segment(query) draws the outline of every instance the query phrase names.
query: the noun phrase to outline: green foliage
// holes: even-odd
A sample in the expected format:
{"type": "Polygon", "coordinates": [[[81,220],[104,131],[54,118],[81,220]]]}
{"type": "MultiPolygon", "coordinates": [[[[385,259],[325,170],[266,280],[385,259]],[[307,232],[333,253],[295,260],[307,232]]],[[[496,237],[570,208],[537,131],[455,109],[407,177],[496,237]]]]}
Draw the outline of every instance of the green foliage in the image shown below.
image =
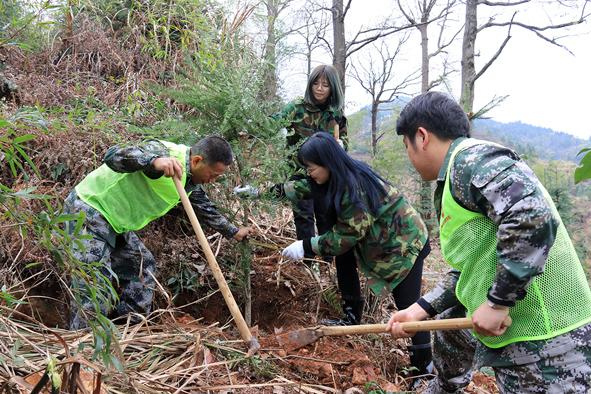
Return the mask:
{"type": "Polygon", "coordinates": [[[24,16],[25,12],[23,5],[20,1],[14,0],[5,0],[0,3],[0,26],[6,26],[15,20],[20,19],[24,16]]]}
{"type": "Polygon", "coordinates": [[[368,394],[386,394],[387,392],[383,389],[381,387],[377,382],[372,381],[365,383],[365,384],[363,388],[365,393],[368,394]]]}
{"type": "Polygon", "coordinates": [[[564,223],[567,227],[571,224],[573,215],[573,205],[572,198],[570,194],[568,189],[559,187],[555,187],[548,190],[564,223]]]}
{"type": "Polygon", "coordinates": [[[244,359],[246,365],[251,369],[254,376],[261,377],[265,379],[272,379],[276,377],[277,373],[277,369],[275,365],[259,356],[255,356],[251,357],[248,357],[244,359]]]}
{"type": "Polygon", "coordinates": [[[118,294],[110,280],[103,272],[104,267],[101,262],[87,262],[78,260],[72,251],[75,244],[78,250],[85,250],[82,242],[90,237],[83,229],[85,217],[83,212],[75,215],[61,213],[59,209],[54,209],[50,203],[46,201],[45,210],[36,215],[32,222],[33,234],[39,244],[50,253],[52,259],[59,267],[60,271],[68,273],[73,283],[78,284],[71,289],[74,296],[74,301],[80,306],[90,302],[94,309],[94,316],[88,322],[93,332],[94,340],[94,358],[101,358],[106,365],[119,366],[119,361],[111,354],[112,348],[116,341],[116,328],[113,324],[105,315],[106,311],[113,307],[118,302],[118,294]],[[82,288],[86,288],[89,292],[80,292],[82,288]]]}
{"type": "Polygon", "coordinates": [[[61,6],[53,4],[51,1],[45,1],[33,2],[21,0],[3,0],[0,4],[0,47],[7,45],[17,46],[26,50],[35,50],[41,48],[44,42],[44,35],[53,27],[54,21],[43,18],[48,14],[61,6]]]}
{"type": "Polygon", "coordinates": [[[175,270],[175,274],[169,277],[166,283],[167,283],[168,287],[172,289],[173,294],[175,297],[182,292],[187,291],[197,291],[200,286],[199,280],[198,279],[200,274],[193,269],[189,266],[182,264],[179,269],[175,270]]]}
{"type": "MultiPolygon", "coordinates": [[[[82,241],[90,236],[83,231],[84,214],[74,215],[64,214],[50,204],[51,196],[32,194],[33,188],[27,189],[15,192],[4,186],[0,185],[0,201],[5,209],[4,217],[15,223],[19,223],[20,231],[24,238],[32,238],[36,240],[37,244],[48,252],[61,271],[69,273],[73,281],[85,284],[90,290],[90,300],[95,307],[96,321],[88,320],[92,327],[95,340],[95,357],[101,357],[108,365],[119,361],[114,361],[111,352],[115,329],[109,319],[105,317],[99,305],[113,306],[117,299],[117,294],[110,281],[101,271],[101,266],[97,263],[90,264],[79,261],[72,252],[72,246],[76,245],[83,250],[82,241]],[[45,209],[36,215],[18,208],[23,199],[38,199],[42,201],[45,209]]],[[[75,287],[72,291],[78,304],[82,304],[82,297],[75,287]]],[[[0,299],[7,301],[14,301],[3,290],[0,294],[0,299]]],[[[35,267],[35,263],[30,263],[27,268],[35,267]]]]}
{"type": "Polygon", "coordinates": [[[31,170],[37,174],[40,174],[37,168],[30,158],[26,151],[26,143],[34,139],[34,135],[30,134],[23,134],[23,130],[32,125],[46,129],[46,123],[39,112],[23,108],[7,119],[0,117],[0,129],[4,130],[0,138],[0,163],[5,162],[8,166],[13,177],[15,177],[21,172],[28,178],[25,166],[25,162],[31,170]]]}
{"type": "Polygon", "coordinates": [[[177,0],[173,1],[163,0],[148,1],[132,0],[119,1],[115,0],[79,0],[73,14],[85,14],[98,21],[105,27],[114,31],[120,36],[128,36],[135,35],[139,32],[139,42],[143,52],[159,60],[169,59],[180,50],[198,51],[203,41],[212,39],[218,32],[214,30],[215,24],[211,23],[212,19],[219,18],[221,11],[213,2],[204,0],[177,0]]]}
{"type": "Polygon", "coordinates": [[[574,178],[576,183],[580,182],[587,179],[591,179],[591,148],[584,148],[576,155],[578,156],[584,153],[586,154],[581,158],[580,165],[575,170],[574,178]]]}
{"type": "Polygon", "coordinates": [[[572,194],[570,189],[572,185],[572,181],[570,175],[565,177],[565,173],[570,170],[562,163],[555,161],[548,162],[544,162],[541,166],[541,172],[540,169],[540,165],[534,166],[540,172],[539,176],[540,180],[547,190],[553,200],[562,219],[566,226],[572,231],[570,228],[573,216],[573,207],[572,194]]]}
{"type": "Polygon", "coordinates": [[[258,95],[262,87],[261,80],[255,71],[258,66],[255,58],[248,56],[243,63],[234,64],[233,60],[226,62],[224,53],[220,51],[217,59],[200,54],[193,59],[188,59],[188,65],[178,79],[180,88],[164,89],[162,92],[176,101],[189,107],[195,115],[185,118],[191,122],[199,135],[219,134],[239,147],[239,142],[249,138],[256,138],[258,143],[269,141],[277,143],[284,143],[282,136],[278,133],[279,125],[269,117],[270,105],[260,102],[258,95]]]}
{"type": "Polygon", "coordinates": [[[403,180],[408,178],[413,171],[407,157],[402,140],[402,136],[397,136],[392,132],[386,134],[380,143],[380,148],[371,163],[373,167],[389,180],[395,184],[400,184],[403,180]]]}
{"type": "Polygon", "coordinates": [[[379,116],[378,123],[379,133],[384,133],[379,143],[377,154],[372,158],[369,157],[371,149],[371,136],[369,132],[361,132],[368,127],[367,122],[370,122],[368,110],[364,109],[348,117],[349,122],[350,144],[353,155],[362,160],[370,162],[371,166],[387,179],[400,188],[404,184],[406,180],[412,177],[417,178],[418,174],[414,170],[408,159],[401,136],[396,135],[395,130],[395,124],[397,119],[398,109],[388,112],[389,116],[379,116]]]}
{"type": "Polygon", "coordinates": [[[588,245],[588,214],[591,203],[591,189],[589,184],[581,183],[574,185],[573,174],[575,166],[568,162],[556,161],[545,161],[537,159],[527,160],[537,176],[545,187],[552,198],[557,208],[570,236],[577,253],[584,267],[589,278],[591,278],[590,266],[589,266],[591,251],[588,245]]]}
{"type": "Polygon", "coordinates": [[[336,289],[333,287],[329,287],[322,292],[322,297],[327,304],[331,307],[334,312],[338,313],[342,313],[342,310],[338,295],[336,289]]]}
{"type": "MultiPolygon", "coordinates": [[[[99,305],[113,306],[117,299],[117,294],[109,279],[102,272],[99,263],[90,264],[79,261],[73,253],[73,246],[76,245],[80,250],[84,250],[82,242],[89,237],[83,230],[84,214],[73,215],[62,213],[60,207],[54,208],[51,196],[34,193],[35,186],[15,191],[8,186],[0,184],[0,202],[4,220],[14,223],[23,239],[33,239],[36,244],[49,253],[61,272],[67,272],[73,281],[85,284],[91,291],[90,300],[94,306],[96,314],[96,321],[90,321],[95,340],[95,357],[101,357],[108,365],[120,363],[111,354],[115,329],[112,323],[104,315],[99,305]],[[35,213],[21,208],[23,200],[39,200],[42,204],[41,212],[35,213]]],[[[47,124],[39,112],[25,109],[18,112],[9,119],[0,119],[0,126],[7,132],[0,137],[0,158],[7,163],[11,173],[15,177],[25,170],[25,162],[36,174],[40,173],[28,154],[26,144],[36,138],[31,134],[22,134],[23,127],[34,125],[46,128],[47,124]]],[[[9,305],[20,302],[12,297],[4,286],[0,292],[0,300],[9,305]]],[[[82,304],[82,297],[76,287],[72,291],[78,304],[82,304]]],[[[37,262],[31,262],[25,267],[29,269],[36,267],[37,262]]]]}
{"type": "Polygon", "coordinates": [[[143,134],[146,138],[151,137],[165,140],[176,143],[186,143],[190,144],[196,142],[197,138],[195,135],[195,128],[191,121],[187,121],[181,118],[169,118],[158,122],[146,127],[130,126],[130,131],[143,134]]]}
{"type": "MultiPolygon", "coordinates": [[[[273,110],[273,104],[259,100],[263,89],[262,63],[255,53],[243,45],[237,29],[231,35],[225,27],[225,20],[210,28],[212,32],[224,32],[213,39],[206,34],[201,35],[199,48],[185,57],[185,62],[176,75],[174,87],[155,86],[155,90],[182,110],[145,131],[160,139],[164,134],[169,140],[190,145],[202,137],[214,134],[221,135],[231,144],[236,160],[238,174],[231,179],[227,177],[220,182],[223,190],[229,190],[237,184],[253,184],[264,189],[268,182],[276,183],[285,181],[289,172],[284,137],[279,131],[281,125],[269,116],[273,110]]],[[[235,285],[241,289],[242,298],[246,303],[246,317],[247,321],[251,296],[250,281],[252,251],[247,243],[241,243],[233,250],[238,256],[231,261],[236,265],[229,271],[234,271],[235,285]]],[[[224,211],[234,211],[232,220],[247,225],[252,206],[263,202],[243,202],[238,213],[233,208],[236,198],[226,199],[219,193],[215,203],[224,211]]]]}
{"type": "Polygon", "coordinates": [[[187,65],[181,72],[177,81],[179,86],[174,88],[155,88],[162,94],[173,99],[178,104],[187,107],[184,116],[176,115],[156,124],[146,131],[150,134],[162,138],[163,134],[171,140],[191,144],[201,137],[213,134],[222,135],[232,145],[240,171],[241,182],[251,182],[254,177],[261,183],[268,181],[278,182],[285,180],[288,170],[284,137],[277,131],[281,128],[277,121],[270,118],[272,103],[262,103],[258,97],[262,87],[262,82],[257,73],[252,71],[258,69],[259,62],[253,54],[229,46],[216,49],[211,52],[200,53],[187,60],[187,65]]]}
{"type": "Polygon", "coordinates": [[[18,305],[20,304],[24,304],[25,302],[16,298],[8,292],[8,290],[6,284],[4,284],[0,290],[0,304],[4,303],[6,305],[9,307],[13,307],[18,305]]]}
{"type": "Polygon", "coordinates": [[[348,124],[349,144],[349,151],[361,155],[369,155],[371,150],[371,138],[369,134],[362,134],[362,130],[366,127],[364,125],[367,123],[368,113],[367,111],[361,110],[347,117],[348,124]]]}
{"type": "Polygon", "coordinates": [[[0,363],[5,363],[6,360],[10,360],[10,362],[14,365],[18,367],[22,367],[27,365],[27,361],[25,357],[20,353],[20,349],[22,346],[22,342],[20,338],[16,338],[12,341],[12,345],[9,350],[8,354],[4,354],[4,351],[0,356],[0,363]]]}

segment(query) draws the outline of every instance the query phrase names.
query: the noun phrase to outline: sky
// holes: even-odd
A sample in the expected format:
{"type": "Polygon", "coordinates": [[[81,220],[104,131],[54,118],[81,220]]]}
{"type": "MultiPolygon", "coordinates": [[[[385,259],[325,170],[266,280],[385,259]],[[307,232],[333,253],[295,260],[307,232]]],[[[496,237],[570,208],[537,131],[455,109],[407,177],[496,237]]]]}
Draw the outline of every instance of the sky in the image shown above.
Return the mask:
{"type": "MultiPolygon", "coordinates": [[[[510,96],[487,115],[493,119],[502,122],[519,121],[568,133],[583,139],[591,139],[591,41],[591,22],[577,28],[576,35],[565,38],[563,42],[573,54],[539,39],[530,33],[513,27],[511,40],[499,58],[476,82],[475,110],[480,108],[496,96],[510,96]]],[[[389,0],[354,0],[346,21],[346,30],[351,34],[361,25],[367,26],[380,20],[389,13],[396,2],[389,0]]],[[[293,58],[281,69],[282,95],[287,99],[303,94],[305,87],[305,64],[293,58]]],[[[489,29],[478,36],[476,49],[482,55],[476,58],[477,71],[496,49],[506,34],[506,30],[489,29]]],[[[347,102],[346,113],[351,113],[370,103],[370,96],[365,93],[352,78],[347,77],[347,102]]],[[[400,68],[419,66],[418,31],[414,30],[404,55],[400,60],[400,68]]],[[[458,98],[460,94],[459,69],[461,33],[450,56],[458,71],[449,81],[452,96],[458,98]]],[[[332,62],[329,56],[318,53],[314,60],[316,64],[332,62]]],[[[550,14],[557,11],[551,8],[542,10],[550,14]]],[[[528,12],[531,18],[544,16],[528,12]]],[[[442,87],[435,90],[446,90],[442,87]]],[[[367,53],[360,55],[368,57],[367,53]]]]}

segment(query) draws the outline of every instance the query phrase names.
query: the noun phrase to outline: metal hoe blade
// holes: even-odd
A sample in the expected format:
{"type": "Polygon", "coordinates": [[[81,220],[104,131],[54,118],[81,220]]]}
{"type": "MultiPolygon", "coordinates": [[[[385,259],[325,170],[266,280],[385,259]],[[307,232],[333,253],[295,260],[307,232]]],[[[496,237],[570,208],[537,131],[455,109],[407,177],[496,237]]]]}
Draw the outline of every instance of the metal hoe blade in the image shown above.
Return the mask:
{"type": "Polygon", "coordinates": [[[320,329],[312,328],[306,328],[298,330],[289,332],[282,334],[277,335],[277,339],[281,347],[288,351],[295,350],[315,342],[324,335],[320,329]]]}

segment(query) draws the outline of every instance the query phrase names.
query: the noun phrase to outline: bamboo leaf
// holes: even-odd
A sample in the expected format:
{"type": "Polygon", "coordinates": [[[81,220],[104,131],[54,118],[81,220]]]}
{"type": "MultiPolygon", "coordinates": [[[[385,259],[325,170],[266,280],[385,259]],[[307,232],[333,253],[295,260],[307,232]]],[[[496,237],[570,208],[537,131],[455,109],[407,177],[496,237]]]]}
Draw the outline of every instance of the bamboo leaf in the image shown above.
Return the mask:
{"type": "Polygon", "coordinates": [[[575,169],[574,177],[575,179],[575,184],[587,179],[591,179],[591,166],[582,166],[584,167],[579,167],[575,169]]]}
{"type": "Polygon", "coordinates": [[[580,151],[579,154],[586,152],[585,156],[580,160],[580,166],[576,168],[574,173],[575,183],[578,183],[582,181],[587,179],[591,179],[591,148],[585,148],[580,151]]]}
{"type": "Polygon", "coordinates": [[[17,137],[13,140],[13,144],[19,144],[35,139],[35,135],[31,134],[26,134],[17,137]]]}
{"type": "MultiPolygon", "coordinates": [[[[32,161],[30,158],[22,148],[18,145],[14,145],[15,149],[19,152],[21,156],[29,165],[38,176],[40,176],[40,173],[36,166],[32,161]]],[[[22,165],[21,167],[20,165],[21,169],[23,169],[22,165]]]]}

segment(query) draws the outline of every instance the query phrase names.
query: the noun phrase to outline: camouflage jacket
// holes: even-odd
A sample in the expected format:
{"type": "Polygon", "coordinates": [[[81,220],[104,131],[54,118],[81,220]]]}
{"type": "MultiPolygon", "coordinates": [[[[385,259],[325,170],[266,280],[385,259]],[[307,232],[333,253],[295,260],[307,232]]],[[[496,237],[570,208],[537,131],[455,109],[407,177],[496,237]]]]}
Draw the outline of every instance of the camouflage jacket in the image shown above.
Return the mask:
{"type": "MultiPolygon", "coordinates": [[[[155,179],[164,174],[155,170],[152,165],[153,160],[159,157],[165,157],[169,156],[168,150],[163,144],[156,140],[149,140],[137,146],[121,146],[117,145],[108,149],[104,158],[104,163],[114,171],[122,173],[129,173],[138,171],[142,171],[149,177],[155,179]]],[[[203,189],[202,185],[193,183],[189,175],[186,182],[185,189],[188,194],[190,192],[189,199],[201,223],[204,223],[227,238],[233,237],[239,229],[229,222],[227,218],[220,214],[203,189]]],[[[187,160],[185,164],[185,170],[190,175],[190,156],[187,152],[187,160]]]]}
{"type": "MultiPolygon", "coordinates": [[[[353,204],[347,192],[343,195],[341,203],[341,212],[331,230],[323,234],[304,241],[317,255],[340,255],[353,248],[360,268],[368,278],[368,284],[374,293],[388,292],[395,288],[408,274],[426,242],[428,235],[427,229],[420,216],[401,193],[391,185],[385,185],[388,193],[384,198],[377,215],[372,215],[368,210],[353,204]]],[[[302,179],[284,183],[283,188],[286,197],[293,201],[309,198],[311,194],[310,179],[302,179]]]]}
{"type": "MultiPolygon", "coordinates": [[[[489,299],[500,304],[511,306],[518,300],[524,298],[528,286],[535,276],[542,273],[559,224],[554,218],[541,189],[539,181],[531,169],[511,149],[489,145],[478,145],[467,149],[457,155],[450,172],[451,180],[451,193],[455,200],[467,209],[484,214],[498,225],[497,237],[498,239],[497,252],[499,262],[497,270],[497,275],[488,295],[489,299]]],[[[459,276],[459,272],[451,271],[448,277],[438,286],[423,297],[433,308],[433,312],[440,312],[457,303],[454,290],[459,276]]],[[[444,184],[451,154],[455,148],[464,138],[459,138],[451,144],[437,178],[437,186],[434,197],[435,207],[439,218],[444,184]]]]}
{"type": "Polygon", "coordinates": [[[334,126],[338,123],[340,138],[346,148],[348,146],[347,133],[347,121],[342,111],[329,108],[323,110],[311,104],[304,102],[303,98],[298,98],[287,104],[280,112],[273,115],[273,118],[284,120],[288,129],[287,142],[287,146],[296,146],[302,143],[306,138],[319,131],[324,131],[333,134],[334,126]]]}

